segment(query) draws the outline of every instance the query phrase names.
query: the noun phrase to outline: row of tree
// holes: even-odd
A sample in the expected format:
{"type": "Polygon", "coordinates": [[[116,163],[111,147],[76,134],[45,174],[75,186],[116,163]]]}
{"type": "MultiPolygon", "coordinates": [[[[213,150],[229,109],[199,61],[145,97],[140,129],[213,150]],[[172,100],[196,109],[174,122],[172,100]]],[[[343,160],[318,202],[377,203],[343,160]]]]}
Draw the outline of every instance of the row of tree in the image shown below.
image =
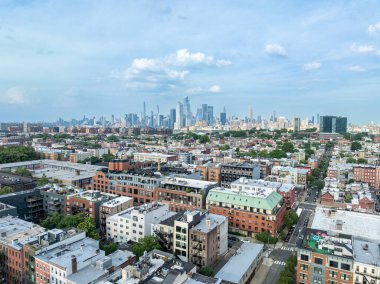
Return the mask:
{"type": "Polygon", "coordinates": [[[1,146],[0,149],[0,163],[6,163],[19,162],[33,160],[38,158],[38,156],[34,149],[34,148],[27,146],[6,146],[8,147],[1,146]]]}

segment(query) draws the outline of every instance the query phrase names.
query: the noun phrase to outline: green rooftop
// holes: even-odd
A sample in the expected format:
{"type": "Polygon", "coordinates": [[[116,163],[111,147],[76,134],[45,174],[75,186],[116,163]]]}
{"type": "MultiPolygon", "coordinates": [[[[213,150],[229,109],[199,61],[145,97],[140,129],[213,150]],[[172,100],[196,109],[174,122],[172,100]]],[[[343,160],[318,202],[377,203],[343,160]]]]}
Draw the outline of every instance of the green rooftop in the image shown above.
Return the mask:
{"type": "Polygon", "coordinates": [[[281,195],[274,191],[264,196],[260,196],[245,194],[240,194],[236,192],[228,190],[222,189],[224,190],[216,189],[211,189],[208,194],[206,200],[219,203],[219,202],[223,203],[227,203],[239,206],[243,206],[256,208],[268,210],[273,210],[282,199],[281,195]]]}

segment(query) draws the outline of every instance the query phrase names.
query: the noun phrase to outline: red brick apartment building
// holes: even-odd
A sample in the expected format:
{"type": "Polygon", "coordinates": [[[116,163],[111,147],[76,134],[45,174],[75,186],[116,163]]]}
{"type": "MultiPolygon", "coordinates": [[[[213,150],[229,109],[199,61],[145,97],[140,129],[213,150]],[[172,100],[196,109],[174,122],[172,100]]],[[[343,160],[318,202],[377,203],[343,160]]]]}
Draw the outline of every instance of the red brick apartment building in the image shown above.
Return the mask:
{"type": "MultiPolygon", "coordinates": [[[[229,221],[229,227],[231,231],[249,236],[253,236],[258,233],[267,232],[274,236],[276,236],[282,225],[286,210],[286,206],[281,195],[272,187],[265,185],[264,181],[250,180],[242,178],[238,181],[231,184],[231,189],[223,188],[219,188],[211,189],[207,197],[206,206],[210,213],[222,215],[227,217],[229,221]]],[[[270,182],[265,182],[269,184],[270,182]]]]}

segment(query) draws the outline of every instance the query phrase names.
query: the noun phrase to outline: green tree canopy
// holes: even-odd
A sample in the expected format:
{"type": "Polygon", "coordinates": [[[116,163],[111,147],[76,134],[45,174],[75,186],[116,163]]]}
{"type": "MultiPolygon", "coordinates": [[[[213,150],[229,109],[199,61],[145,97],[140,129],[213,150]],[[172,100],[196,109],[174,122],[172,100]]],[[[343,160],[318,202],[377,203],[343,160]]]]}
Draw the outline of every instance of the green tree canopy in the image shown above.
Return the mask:
{"type": "Polygon", "coordinates": [[[203,266],[199,271],[199,273],[205,276],[209,277],[213,277],[215,274],[214,269],[213,271],[212,267],[208,266],[203,266]]]}
{"type": "Polygon", "coordinates": [[[14,189],[12,187],[8,186],[3,186],[5,187],[1,187],[0,190],[0,195],[4,195],[6,194],[13,193],[14,191],[14,189]]]}
{"type": "Polygon", "coordinates": [[[5,146],[0,146],[0,163],[8,163],[26,161],[33,160],[38,158],[38,156],[34,149],[34,148],[27,146],[11,146],[3,147],[5,146]]]}
{"type": "Polygon", "coordinates": [[[360,142],[356,141],[355,141],[351,143],[351,149],[352,151],[356,151],[362,149],[362,146],[360,142]]]}
{"type": "Polygon", "coordinates": [[[23,176],[27,176],[31,177],[32,175],[32,174],[29,170],[24,167],[19,167],[21,168],[17,168],[15,171],[16,174],[23,176]]]}
{"type": "Polygon", "coordinates": [[[90,217],[85,217],[84,220],[77,225],[77,228],[86,232],[86,236],[97,240],[99,237],[98,233],[96,231],[96,226],[94,220],[90,217]]]}
{"type": "Polygon", "coordinates": [[[132,250],[134,254],[138,257],[142,256],[144,253],[144,251],[149,252],[154,249],[161,249],[161,246],[156,236],[147,236],[143,238],[142,238],[136,243],[132,246],[132,250]]]}
{"type": "Polygon", "coordinates": [[[114,252],[118,249],[118,245],[115,243],[109,243],[111,244],[107,244],[102,246],[102,250],[104,250],[106,255],[108,255],[114,252]]]}

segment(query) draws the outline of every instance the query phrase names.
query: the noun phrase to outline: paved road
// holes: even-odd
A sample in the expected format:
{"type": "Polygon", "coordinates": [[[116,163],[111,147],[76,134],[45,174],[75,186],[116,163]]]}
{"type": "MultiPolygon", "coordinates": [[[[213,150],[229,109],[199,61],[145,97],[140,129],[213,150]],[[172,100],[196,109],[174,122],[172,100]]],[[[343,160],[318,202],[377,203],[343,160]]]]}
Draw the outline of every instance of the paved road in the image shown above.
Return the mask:
{"type": "Polygon", "coordinates": [[[293,253],[292,250],[286,247],[281,248],[273,250],[270,254],[269,257],[273,259],[273,263],[269,270],[263,283],[264,284],[271,284],[276,283],[279,277],[281,272],[284,268],[287,258],[293,253]]]}
{"type": "Polygon", "coordinates": [[[300,246],[302,243],[302,239],[306,232],[307,226],[305,226],[305,219],[310,218],[310,216],[314,210],[316,206],[317,205],[301,203],[298,207],[303,209],[300,216],[292,235],[289,241],[288,245],[291,246],[300,246]]]}

